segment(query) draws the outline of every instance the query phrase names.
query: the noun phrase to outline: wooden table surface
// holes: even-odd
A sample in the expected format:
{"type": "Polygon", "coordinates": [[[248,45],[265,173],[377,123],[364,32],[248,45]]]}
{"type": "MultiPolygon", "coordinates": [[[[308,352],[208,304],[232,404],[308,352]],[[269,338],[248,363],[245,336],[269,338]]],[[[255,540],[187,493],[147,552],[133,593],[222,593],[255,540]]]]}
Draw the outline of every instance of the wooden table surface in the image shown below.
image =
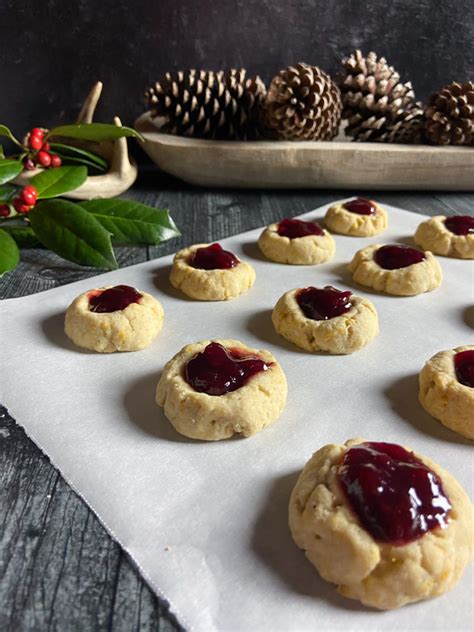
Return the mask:
{"type": "MultiPolygon", "coordinates": [[[[4,631],[83,630],[152,630],[169,631],[181,628],[163,602],[154,595],[137,573],[129,560],[84,503],[68,486],[46,458],[8,414],[7,409],[0,405],[0,525],[0,629],[4,631]]],[[[181,238],[168,241],[157,247],[135,247],[118,249],[118,260],[121,268],[169,254],[191,243],[213,241],[264,225],[287,216],[298,215],[338,198],[357,195],[358,191],[256,191],[206,190],[194,188],[157,173],[150,172],[142,175],[136,185],[126,196],[154,206],[169,208],[182,233],[181,238]]],[[[72,264],[44,250],[32,249],[22,251],[22,260],[17,269],[0,279],[0,299],[23,296],[93,276],[101,271],[72,264]]],[[[474,214],[474,193],[364,192],[367,197],[412,211],[427,214],[474,214]]],[[[18,387],[28,388],[28,376],[18,376],[18,387]]],[[[8,392],[1,403],[8,407],[8,392]]]]}

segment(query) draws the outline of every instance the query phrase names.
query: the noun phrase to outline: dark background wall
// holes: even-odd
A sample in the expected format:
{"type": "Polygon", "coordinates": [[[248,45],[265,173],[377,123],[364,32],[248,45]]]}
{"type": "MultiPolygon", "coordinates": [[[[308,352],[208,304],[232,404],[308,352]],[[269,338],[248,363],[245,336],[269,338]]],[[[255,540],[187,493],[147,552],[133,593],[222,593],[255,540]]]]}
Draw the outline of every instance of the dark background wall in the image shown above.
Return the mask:
{"type": "Polygon", "coordinates": [[[375,50],[399,70],[404,80],[412,80],[418,98],[424,98],[443,84],[455,80],[474,80],[474,0],[468,0],[166,0],[0,0],[0,120],[20,133],[37,124],[47,125],[73,119],[91,85],[99,78],[106,84],[97,118],[107,121],[116,113],[129,125],[143,110],[142,91],[165,71],[190,67],[221,68],[242,66],[268,80],[283,66],[300,61],[316,64],[331,73],[336,71],[341,57],[358,47],[365,52],[375,50]]]}

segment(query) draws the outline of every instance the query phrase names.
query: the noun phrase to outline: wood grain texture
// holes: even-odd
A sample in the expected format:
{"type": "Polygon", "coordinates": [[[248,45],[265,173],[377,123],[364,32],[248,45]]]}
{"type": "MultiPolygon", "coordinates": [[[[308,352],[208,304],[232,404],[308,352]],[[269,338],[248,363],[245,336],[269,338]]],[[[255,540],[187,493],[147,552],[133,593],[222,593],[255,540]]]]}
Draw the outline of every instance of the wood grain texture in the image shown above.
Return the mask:
{"type": "MultiPolygon", "coordinates": [[[[0,408],[0,518],[1,530],[0,553],[0,627],[1,631],[85,630],[152,631],[169,632],[179,629],[179,624],[169,613],[165,604],[155,597],[117,544],[112,541],[98,520],[85,504],[64,482],[58,473],[8,414],[5,408],[0,408]]],[[[153,172],[141,177],[137,185],[127,196],[142,202],[170,209],[183,236],[156,247],[118,249],[120,266],[129,265],[167,254],[192,243],[216,240],[264,225],[287,216],[297,215],[342,196],[341,191],[282,191],[276,192],[203,190],[186,186],[153,172]]],[[[0,296],[4,298],[26,295],[95,275],[98,271],[71,264],[45,251],[23,250],[20,267],[0,279],[0,296]]],[[[378,201],[426,214],[474,214],[474,194],[371,193],[378,201]]],[[[27,388],[27,376],[18,376],[19,387],[27,388]]],[[[2,394],[3,404],[8,404],[8,393],[2,394]]]]}

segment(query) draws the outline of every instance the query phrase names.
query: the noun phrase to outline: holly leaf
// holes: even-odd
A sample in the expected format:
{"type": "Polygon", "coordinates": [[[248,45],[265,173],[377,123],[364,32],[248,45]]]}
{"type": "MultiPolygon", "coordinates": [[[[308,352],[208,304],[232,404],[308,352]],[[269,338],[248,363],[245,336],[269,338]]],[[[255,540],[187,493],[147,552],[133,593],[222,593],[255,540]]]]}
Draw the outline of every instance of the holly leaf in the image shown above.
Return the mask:
{"type": "Polygon", "coordinates": [[[110,233],[99,223],[97,219],[79,205],[62,199],[46,200],[37,204],[28,216],[33,231],[42,244],[64,258],[79,264],[110,269],[114,269],[118,267],[112,247],[110,233]]]}
{"type": "Polygon", "coordinates": [[[4,125],[0,125],[0,136],[9,138],[9,139],[17,145],[23,148],[23,146],[16,138],[8,127],[4,125]]]}
{"type": "Polygon", "coordinates": [[[18,247],[28,248],[32,248],[43,247],[43,246],[36,236],[34,232],[31,227],[27,226],[15,226],[4,224],[1,229],[6,232],[13,238],[16,243],[18,247]]]}
{"type": "Polygon", "coordinates": [[[46,199],[60,196],[81,186],[87,177],[87,168],[83,166],[66,166],[45,170],[31,179],[30,184],[34,186],[38,192],[38,199],[46,199]]]}
{"type": "Polygon", "coordinates": [[[59,136],[99,142],[103,141],[114,140],[123,137],[132,137],[144,140],[142,136],[133,129],[125,126],[118,126],[111,124],[93,123],[81,124],[65,125],[54,128],[47,134],[47,138],[59,136]]]}
{"type": "Polygon", "coordinates": [[[0,276],[16,267],[20,259],[20,255],[18,247],[15,241],[7,232],[0,228],[0,276]]]}
{"type": "Polygon", "coordinates": [[[23,169],[23,165],[20,161],[12,159],[0,159],[0,185],[4,184],[16,178],[20,174],[23,169]]]}
{"type": "Polygon", "coordinates": [[[119,244],[138,244],[157,245],[163,241],[180,235],[179,231],[171,217],[168,210],[150,207],[131,200],[123,199],[99,199],[79,203],[81,207],[86,210],[98,220],[104,228],[111,233],[113,242],[119,244]]]}
{"type": "Polygon", "coordinates": [[[18,193],[19,189],[12,185],[6,184],[0,186],[0,203],[9,203],[18,193]]]}
{"type": "Polygon", "coordinates": [[[87,150],[69,145],[58,143],[51,143],[51,149],[65,160],[69,161],[73,161],[79,164],[83,164],[86,166],[94,168],[101,171],[106,171],[108,168],[108,162],[101,156],[87,150]]]}

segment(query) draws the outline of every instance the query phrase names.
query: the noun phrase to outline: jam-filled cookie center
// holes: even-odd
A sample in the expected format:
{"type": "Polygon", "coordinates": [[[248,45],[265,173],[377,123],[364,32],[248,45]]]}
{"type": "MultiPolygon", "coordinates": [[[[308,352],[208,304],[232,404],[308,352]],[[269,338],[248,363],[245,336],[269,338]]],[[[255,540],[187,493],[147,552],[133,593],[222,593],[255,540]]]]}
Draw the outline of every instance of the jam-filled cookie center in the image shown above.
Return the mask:
{"type": "Polygon", "coordinates": [[[396,444],[368,442],[351,448],[346,452],[338,471],[339,481],[352,509],[358,517],[363,526],[376,540],[396,545],[404,545],[419,538],[429,531],[448,526],[451,504],[444,490],[440,478],[427,466],[413,454],[396,444]]]}
{"type": "Polygon", "coordinates": [[[474,388],[474,350],[467,350],[455,354],[454,359],[455,372],[458,381],[462,384],[469,387],[474,388]]]}
{"type": "Polygon", "coordinates": [[[343,208],[355,214],[364,215],[368,216],[376,214],[376,207],[370,200],[360,197],[344,203],[343,208]]]}
{"type": "Polygon", "coordinates": [[[445,219],[444,223],[447,229],[451,232],[457,235],[464,236],[470,234],[474,234],[474,217],[468,216],[453,216],[445,219]]]}
{"type": "Polygon", "coordinates": [[[88,294],[89,304],[90,311],[97,313],[109,313],[123,310],[133,303],[139,303],[143,295],[134,288],[126,285],[119,285],[103,290],[97,290],[93,291],[88,294]]]}
{"type": "Polygon", "coordinates": [[[352,294],[350,291],[341,291],[331,286],[326,286],[323,288],[311,287],[300,289],[296,294],[296,300],[302,311],[307,318],[318,321],[323,320],[327,320],[344,314],[352,308],[351,298],[352,294]]]}
{"type": "Polygon", "coordinates": [[[196,249],[192,254],[188,260],[188,264],[192,267],[198,269],[210,270],[219,269],[229,269],[235,267],[240,263],[236,256],[232,253],[223,249],[217,242],[208,246],[196,249]]]}
{"type": "Polygon", "coordinates": [[[320,225],[316,222],[311,222],[294,219],[284,219],[277,225],[277,231],[279,235],[290,239],[294,239],[313,235],[320,236],[324,235],[324,232],[320,225]]]}
{"type": "Polygon", "coordinates": [[[391,270],[404,268],[423,261],[427,258],[424,253],[408,246],[402,245],[385,245],[375,251],[374,258],[377,264],[384,269],[391,270]]]}
{"type": "Polygon", "coordinates": [[[214,396],[219,396],[236,390],[246,384],[251,377],[270,368],[271,364],[265,362],[259,357],[240,349],[228,349],[216,342],[210,342],[203,351],[195,355],[187,364],[185,370],[185,379],[196,391],[205,393],[214,396]]]}

